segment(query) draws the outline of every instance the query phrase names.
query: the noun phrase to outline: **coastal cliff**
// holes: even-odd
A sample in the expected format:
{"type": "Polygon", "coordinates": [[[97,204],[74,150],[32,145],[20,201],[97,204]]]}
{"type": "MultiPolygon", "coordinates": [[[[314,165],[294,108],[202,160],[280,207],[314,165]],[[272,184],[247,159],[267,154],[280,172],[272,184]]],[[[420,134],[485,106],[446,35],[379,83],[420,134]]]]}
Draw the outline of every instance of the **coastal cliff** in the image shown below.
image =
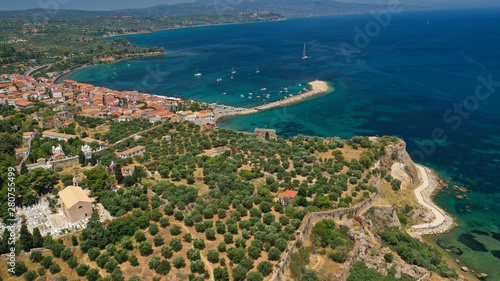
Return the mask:
{"type": "Polygon", "coordinates": [[[416,184],[420,183],[419,177],[419,173],[415,165],[415,164],[406,150],[406,144],[403,140],[399,139],[397,143],[389,145],[385,147],[386,153],[384,157],[380,159],[381,166],[391,171],[391,175],[392,177],[401,181],[401,186],[403,189],[416,184]]]}

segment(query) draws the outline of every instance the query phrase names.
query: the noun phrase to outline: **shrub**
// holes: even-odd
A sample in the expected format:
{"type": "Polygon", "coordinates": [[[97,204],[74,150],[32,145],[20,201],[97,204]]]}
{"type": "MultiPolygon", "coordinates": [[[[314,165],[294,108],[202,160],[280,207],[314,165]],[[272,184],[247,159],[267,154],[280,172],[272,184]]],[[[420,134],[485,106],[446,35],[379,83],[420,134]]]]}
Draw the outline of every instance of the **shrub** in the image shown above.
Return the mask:
{"type": "Polygon", "coordinates": [[[32,253],[31,253],[29,258],[34,262],[39,262],[43,259],[43,255],[41,251],[32,251],[32,253]]]}
{"type": "Polygon", "coordinates": [[[386,253],[384,256],[385,261],[389,263],[391,263],[393,261],[394,257],[395,256],[391,253],[386,253]]]}

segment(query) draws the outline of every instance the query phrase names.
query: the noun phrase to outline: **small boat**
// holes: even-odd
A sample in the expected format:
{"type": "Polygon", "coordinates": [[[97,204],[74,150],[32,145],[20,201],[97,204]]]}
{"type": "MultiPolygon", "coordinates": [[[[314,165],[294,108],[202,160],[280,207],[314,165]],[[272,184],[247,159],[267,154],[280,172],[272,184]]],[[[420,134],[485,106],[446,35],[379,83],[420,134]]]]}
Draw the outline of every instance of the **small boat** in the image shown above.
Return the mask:
{"type": "Polygon", "coordinates": [[[253,93],[249,93],[250,97],[253,93]]]}
{"type": "Polygon", "coordinates": [[[243,98],[244,98],[244,94],[241,94],[240,97],[243,98]]]}
{"type": "Polygon", "coordinates": [[[262,88],[261,91],[266,91],[268,89],[266,88],[262,88]]]}
{"type": "Polygon", "coordinates": [[[224,92],[223,93],[222,95],[226,95],[228,93],[224,92]]]}
{"type": "Polygon", "coordinates": [[[218,78],[217,81],[217,82],[221,82],[222,80],[222,78],[218,78]]]}
{"type": "Polygon", "coordinates": [[[197,77],[198,77],[202,75],[199,71],[198,73],[198,68],[197,66],[194,76],[197,77]]]}
{"type": "Polygon", "coordinates": [[[236,72],[234,68],[234,65],[232,68],[232,72],[230,73],[235,74],[236,72]]]}
{"type": "Polygon", "coordinates": [[[258,67],[258,64],[256,67],[256,73],[260,73],[260,71],[258,67]]]}
{"type": "Polygon", "coordinates": [[[310,57],[306,55],[306,43],[304,43],[304,47],[303,52],[302,59],[309,59],[310,57]]]}

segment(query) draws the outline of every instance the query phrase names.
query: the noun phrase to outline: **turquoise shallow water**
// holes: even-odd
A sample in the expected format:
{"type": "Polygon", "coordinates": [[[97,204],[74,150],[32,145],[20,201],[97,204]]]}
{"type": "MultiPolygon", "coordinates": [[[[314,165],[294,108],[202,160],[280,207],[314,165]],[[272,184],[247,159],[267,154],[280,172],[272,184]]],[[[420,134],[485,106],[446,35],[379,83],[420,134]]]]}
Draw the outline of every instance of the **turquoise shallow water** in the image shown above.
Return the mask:
{"type": "Polygon", "coordinates": [[[467,187],[470,191],[466,200],[457,200],[455,191],[445,190],[437,195],[436,202],[457,218],[460,226],[449,233],[435,237],[441,246],[454,249],[453,255],[475,271],[489,273],[489,280],[500,280],[500,216],[500,189],[497,183],[500,170],[500,85],[496,82],[483,84],[480,78],[500,82],[500,9],[466,11],[434,11],[401,13],[393,16],[388,25],[382,28],[348,61],[342,51],[342,46],[355,46],[356,27],[363,29],[374,21],[372,15],[359,15],[297,19],[278,22],[191,28],[128,36],[130,41],[143,46],[163,46],[168,50],[165,56],[130,60],[113,64],[90,67],[63,77],[120,90],[137,90],[153,94],[174,95],[235,106],[249,107],[280,99],[287,94],[295,94],[302,90],[307,82],[317,79],[328,81],[335,86],[336,91],[301,103],[264,112],[256,115],[223,119],[220,125],[225,128],[252,132],[255,127],[276,129],[279,134],[285,136],[300,134],[350,138],[356,135],[397,135],[407,140],[408,150],[415,161],[434,168],[451,183],[467,187]],[[307,53],[311,59],[301,60],[304,42],[307,42],[307,53]],[[203,74],[198,78],[194,76],[196,68],[203,74]],[[230,79],[233,66],[236,73],[230,79]],[[258,64],[261,73],[255,73],[258,64]]]}

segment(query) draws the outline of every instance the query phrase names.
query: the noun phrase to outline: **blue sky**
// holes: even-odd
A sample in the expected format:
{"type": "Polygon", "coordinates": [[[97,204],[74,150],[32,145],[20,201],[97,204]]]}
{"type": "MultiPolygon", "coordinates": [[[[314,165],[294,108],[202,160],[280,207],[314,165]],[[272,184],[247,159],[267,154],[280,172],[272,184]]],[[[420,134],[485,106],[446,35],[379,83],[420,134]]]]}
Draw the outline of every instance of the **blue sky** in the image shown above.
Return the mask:
{"type": "MultiPolygon", "coordinates": [[[[83,10],[111,10],[133,8],[140,8],[149,7],[161,4],[173,4],[180,3],[193,2],[196,0],[16,0],[0,0],[0,10],[20,10],[38,8],[74,9],[83,10]]],[[[496,7],[500,6],[500,0],[398,0],[403,4],[415,5],[439,8],[449,8],[488,7],[496,7]]],[[[342,0],[342,2],[361,3],[367,3],[386,4],[390,1],[398,1],[396,0],[342,0]]],[[[221,0],[224,1],[238,1],[236,0],[221,0]]]]}

